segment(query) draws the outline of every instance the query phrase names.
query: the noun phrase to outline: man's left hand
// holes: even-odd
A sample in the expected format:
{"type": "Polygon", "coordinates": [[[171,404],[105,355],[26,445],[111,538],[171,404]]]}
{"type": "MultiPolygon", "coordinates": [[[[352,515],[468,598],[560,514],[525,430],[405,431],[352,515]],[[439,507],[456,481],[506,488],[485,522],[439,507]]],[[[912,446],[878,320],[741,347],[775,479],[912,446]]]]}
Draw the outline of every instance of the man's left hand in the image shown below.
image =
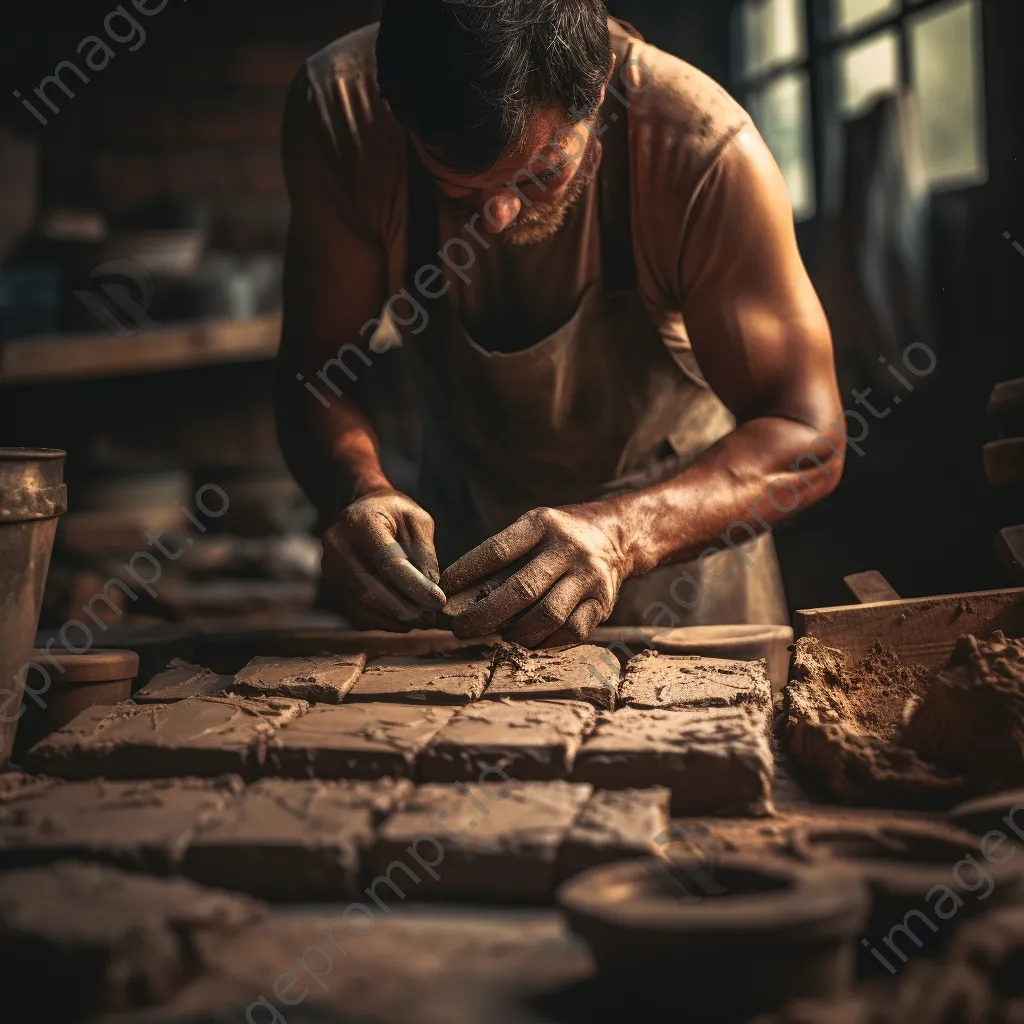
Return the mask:
{"type": "Polygon", "coordinates": [[[553,508],[537,508],[460,558],[442,574],[440,586],[450,598],[529,555],[529,559],[495,590],[451,619],[451,630],[460,638],[478,637],[498,630],[509,640],[527,647],[583,642],[595,627],[611,615],[621,584],[633,572],[633,559],[627,550],[618,516],[603,504],[595,503],[553,508]]]}

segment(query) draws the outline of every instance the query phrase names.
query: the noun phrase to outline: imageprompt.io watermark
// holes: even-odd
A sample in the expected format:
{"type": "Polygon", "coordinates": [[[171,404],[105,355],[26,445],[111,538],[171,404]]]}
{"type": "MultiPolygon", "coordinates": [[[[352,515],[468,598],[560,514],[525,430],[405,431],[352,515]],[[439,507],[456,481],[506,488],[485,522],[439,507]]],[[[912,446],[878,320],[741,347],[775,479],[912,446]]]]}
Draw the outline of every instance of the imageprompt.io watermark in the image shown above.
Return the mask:
{"type": "Polygon", "coordinates": [[[156,328],[161,325],[151,318],[148,311],[155,294],[154,278],[148,269],[136,261],[128,259],[114,259],[98,265],[88,275],[96,282],[96,287],[76,289],[72,293],[77,301],[82,304],[103,327],[118,337],[125,338],[134,337],[142,331],[156,328]]]}

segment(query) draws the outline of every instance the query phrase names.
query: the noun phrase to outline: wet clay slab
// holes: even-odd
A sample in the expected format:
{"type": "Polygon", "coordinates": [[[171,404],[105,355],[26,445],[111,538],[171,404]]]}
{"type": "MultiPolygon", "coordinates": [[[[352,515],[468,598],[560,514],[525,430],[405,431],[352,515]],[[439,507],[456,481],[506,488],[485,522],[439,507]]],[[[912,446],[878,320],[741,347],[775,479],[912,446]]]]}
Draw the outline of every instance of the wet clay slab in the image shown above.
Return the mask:
{"type": "Polygon", "coordinates": [[[180,701],[191,697],[212,696],[224,692],[232,681],[232,676],[220,675],[207,668],[174,658],[166,670],[155,675],[147,684],[134,694],[135,703],[160,703],[180,701]]]}
{"type": "Polygon", "coordinates": [[[451,708],[414,706],[386,703],[359,703],[337,706],[319,705],[281,730],[270,743],[267,767],[269,773],[293,778],[356,779],[374,779],[386,776],[413,777],[418,757],[439,730],[448,723],[455,711],[451,708]]]}
{"type": "Polygon", "coordinates": [[[379,658],[369,662],[347,697],[348,702],[392,702],[443,705],[466,705],[478,699],[483,692],[490,674],[490,665],[488,659],[455,657],[439,659],[400,657],[379,658]]]}
{"type": "Polygon", "coordinates": [[[208,777],[234,772],[250,778],[258,773],[265,760],[268,743],[281,726],[308,711],[307,702],[282,698],[252,699],[228,696],[191,698],[176,703],[139,705],[129,702],[111,707],[92,707],[35,746],[26,757],[27,765],[37,771],[65,778],[158,778],[193,775],[208,777]]]}
{"type": "Polygon", "coordinates": [[[564,779],[569,775],[582,740],[592,729],[596,715],[591,704],[572,701],[483,701],[461,711],[441,730],[419,759],[419,778],[424,781],[441,782],[476,780],[488,769],[500,769],[512,778],[528,780],[564,779]]]}
{"type": "Polygon", "coordinates": [[[644,788],[665,785],[672,791],[672,812],[676,815],[754,815],[770,813],[773,763],[763,718],[742,709],[713,708],[675,711],[627,709],[601,716],[593,735],[584,744],[577,757],[572,778],[605,789],[644,788]]]}
{"type": "Polygon", "coordinates": [[[0,974],[6,1013],[13,1021],[73,1021],[100,1011],[127,1011],[163,1001],[213,963],[215,951],[234,936],[256,924],[265,913],[261,905],[244,897],[209,891],[184,880],[159,879],[94,864],[67,863],[0,874],[0,974]]]}
{"type": "Polygon", "coordinates": [[[549,901],[557,883],[556,864],[561,844],[591,792],[590,787],[563,782],[522,782],[494,777],[481,785],[420,785],[406,805],[381,826],[369,856],[369,871],[377,878],[390,873],[414,899],[434,897],[496,901],[549,901]],[[408,870],[395,869],[396,864],[408,866],[408,870]]]}
{"type": "Polygon", "coordinates": [[[625,668],[620,697],[621,704],[640,709],[668,709],[748,706],[765,714],[771,709],[772,692],[765,661],[738,661],[705,657],[664,655],[654,651],[645,651],[630,660],[625,668]]]}
{"type": "Polygon", "coordinates": [[[231,692],[250,697],[290,697],[314,703],[340,704],[355,684],[366,662],[366,653],[289,658],[255,657],[237,674],[230,686],[231,692]]]}
{"type": "Polygon", "coordinates": [[[135,782],[111,782],[103,780],[59,784],[26,793],[21,799],[0,805],[0,863],[4,868],[73,858],[105,862],[128,868],[167,873],[175,871],[193,834],[201,827],[222,817],[242,787],[238,777],[219,780],[181,779],[135,782]]]}
{"type": "MultiPolygon", "coordinates": [[[[278,779],[265,779],[246,789],[218,820],[209,822],[192,838],[182,867],[183,874],[203,884],[237,890],[262,898],[281,901],[321,900],[328,901],[354,898],[359,892],[361,852],[373,840],[375,820],[374,797],[343,783],[278,779]]],[[[395,790],[393,786],[376,798],[393,806],[395,790]]]]}
{"type": "Polygon", "coordinates": [[[492,677],[483,697],[495,699],[572,700],[584,701],[601,710],[614,709],[619,688],[620,668],[617,658],[608,650],[591,645],[581,645],[545,651],[530,651],[513,644],[503,643],[496,648],[492,662],[492,677]]]}
{"type": "Polygon", "coordinates": [[[593,793],[569,831],[561,848],[559,860],[559,879],[565,879],[596,866],[618,860],[659,855],[669,839],[671,792],[663,786],[645,789],[598,790],[593,793]]]}

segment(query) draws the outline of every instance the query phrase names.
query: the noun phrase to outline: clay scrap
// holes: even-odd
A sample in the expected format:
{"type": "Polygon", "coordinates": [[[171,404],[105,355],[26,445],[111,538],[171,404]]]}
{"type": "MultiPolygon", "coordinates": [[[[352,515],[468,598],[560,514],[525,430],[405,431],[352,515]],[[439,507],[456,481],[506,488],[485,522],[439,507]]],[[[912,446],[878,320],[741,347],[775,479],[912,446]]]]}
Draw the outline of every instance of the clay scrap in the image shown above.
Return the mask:
{"type": "Polygon", "coordinates": [[[98,865],[67,862],[53,866],[9,871],[0,875],[0,976],[6,1013],[15,1020],[56,1021],[77,1020],[101,1011],[128,1011],[161,1002],[213,963],[215,950],[230,938],[257,923],[264,914],[263,906],[247,898],[203,889],[185,880],[159,879],[98,865]]]}
{"type": "Polygon", "coordinates": [[[494,779],[480,785],[420,785],[405,807],[382,825],[369,855],[369,870],[375,877],[394,877],[416,900],[431,897],[517,902],[550,900],[557,882],[557,860],[560,847],[591,792],[590,786],[559,782],[535,783],[494,779]],[[418,855],[410,860],[410,848],[418,855]],[[408,869],[399,872],[396,864],[408,869]]]}
{"type": "Polygon", "coordinates": [[[620,697],[622,705],[644,709],[669,709],[723,707],[748,707],[762,714],[769,714],[772,704],[772,691],[765,660],[739,661],[705,657],[664,655],[656,651],[643,651],[626,664],[620,697]]]}
{"type": "Polygon", "coordinates": [[[370,661],[347,697],[350,702],[362,701],[444,705],[465,705],[479,699],[485,688],[490,672],[488,659],[454,656],[449,658],[431,658],[393,657],[380,658],[370,661]]]}
{"type": "Polygon", "coordinates": [[[340,704],[355,684],[366,662],[366,654],[361,653],[344,655],[327,654],[315,657],[278,658],[256,656],[234,678],[229,687],[230,691],[248,697],[290,697],[314,703],[340,704]]]}
{"type": "Polygon", "coordinates": [[[759,815],[771,813],[771,788],[774,768],[763,719],[741,708],[716,708],[667,711],[628,709],[600,716],[595,731],[580,749],[571,778],[604,789],[647,788],[662,784],[672,791],[672,813],[678,815],[759,815]]]}
{"type": "Polygon", "coordinates": [[[176,871],[188,845],[198,829],[221,818],[241,789],[241,780],[234,776],[219,780],[183,779],[130,782],[93,781],[58,784],[26,791],[20,798],[0,805],[0,866],[5,868],[45,863],[66,859],[82,859],[164,874],[176,871]]]}
{"type": "Polygon", "coordinates": [[[207,668],[186,662],[180,659],[173,659],[166,670],[155,675],[147,684],[134,694],[133,699],[138,703],[160,703],[180,701],[191,697],[212,696],[224,692],[232,681],[232,676],[220,675],[207,668]]]}
{"type": "Polygon", "coordinates": [[[244,791],[220,817],[201,826],[191,840],[181,869],[185,875],[202,884],[231,889],[270,900],[286,901],[350,899],[359,893],[361,850],[369,845],[374,835],[375,815],[370,794],[361,794],[342,783],[264,779],[244,791]]]}
{"type": "Polygon", "coordinates": [[[663,786],[646,789],[599,790],[593,793],[569,831],[561,848],[559,860],[559,879],[563,880],[596,866],[623,859],[659,855],[668,842],[671,792],[663,786]]]}
{"type": "Polygon", "coordinates": [[[319,705],[281,730],[270,742],[267,769],[269,773],[292,778],[353,779],[375,779],[383,777],[414,777],[418,755],[455,714],[454,709],[383,703],[358,703],[338,706],[319,705]]]}
{"type": "Polygon", "coordinates": [[[614,709],[619,688],[620,668],[617,658],[606,649],[590,645],[579,645],[549,650],[531,651],[506,641],[496,646],[492,659],[492,675],[483,697],[493,699],[570,700],[585,701],[601,711],[614,709]]]}
{"type": "Polygon", "coordinates": [[[841,652],[805,636],[795,643],[789,683],[784,692],[785,736],[787,748],[804,776],[840,803],[888,806],[940,806],[950,803],[964,792],[964,779],[927,760],[901,741],[904,726],[929,685],[930,673],[925,668],[904,666],[894,654],[876,643],[862,660],[850,668],[841,652]]]}
{"type": "Polygon", "coordinates": [[[439,731],[420,758],[419,776],[422,781],[447,782],[478,779],[484,771],[499,770],[514,779],[531,780],[566,779],[571,771],[580,744],[593,727],[595,712],[590,704],[577,701],[484,701],[461,711],[439,731]]]}
{"type": "Polygon", "coordinates": [[[193,775],[207,778],[234,772],[250,778],[258,773],[266,758],[267,744],[282,726],[307,712],[307,702],[282,698],[252,699],[227,696],[190,698],[176,703],[140,705],[128,702],[110,707],[96,706],[81,713],[73,721],[31,748],[25,765],[34,771],[64,778],[159,778],[193,775]]]}
{"type": "Polygon", "coordinates": [[[902,736],[902,742],[917,751],[919,755],[965,777],[972,793],[988,793],[1024,786],[1024,644],[996,632],[987,643],[969,635],[958,640],[946,666],[935,674],[920,702],[913,711],[902,736]]]}

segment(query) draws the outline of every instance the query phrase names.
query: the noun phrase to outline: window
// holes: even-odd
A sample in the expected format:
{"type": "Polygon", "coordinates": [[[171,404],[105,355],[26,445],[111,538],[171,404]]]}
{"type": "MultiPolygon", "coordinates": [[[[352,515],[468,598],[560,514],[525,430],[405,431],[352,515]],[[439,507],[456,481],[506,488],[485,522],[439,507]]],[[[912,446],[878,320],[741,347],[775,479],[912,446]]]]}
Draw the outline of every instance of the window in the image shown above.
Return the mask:
{"type": "Polygon", "coordinates": [[[909,86],[916,99],[927,180],[934,189],[981,183],[987,179],[981,58],[980,0],[743,0],[737,18],[738,68],[744,101],[783,172],[798,222],[815,216],[818,188],[815,158],[830,122],[863,116],[879,98],[909,86]]]}

